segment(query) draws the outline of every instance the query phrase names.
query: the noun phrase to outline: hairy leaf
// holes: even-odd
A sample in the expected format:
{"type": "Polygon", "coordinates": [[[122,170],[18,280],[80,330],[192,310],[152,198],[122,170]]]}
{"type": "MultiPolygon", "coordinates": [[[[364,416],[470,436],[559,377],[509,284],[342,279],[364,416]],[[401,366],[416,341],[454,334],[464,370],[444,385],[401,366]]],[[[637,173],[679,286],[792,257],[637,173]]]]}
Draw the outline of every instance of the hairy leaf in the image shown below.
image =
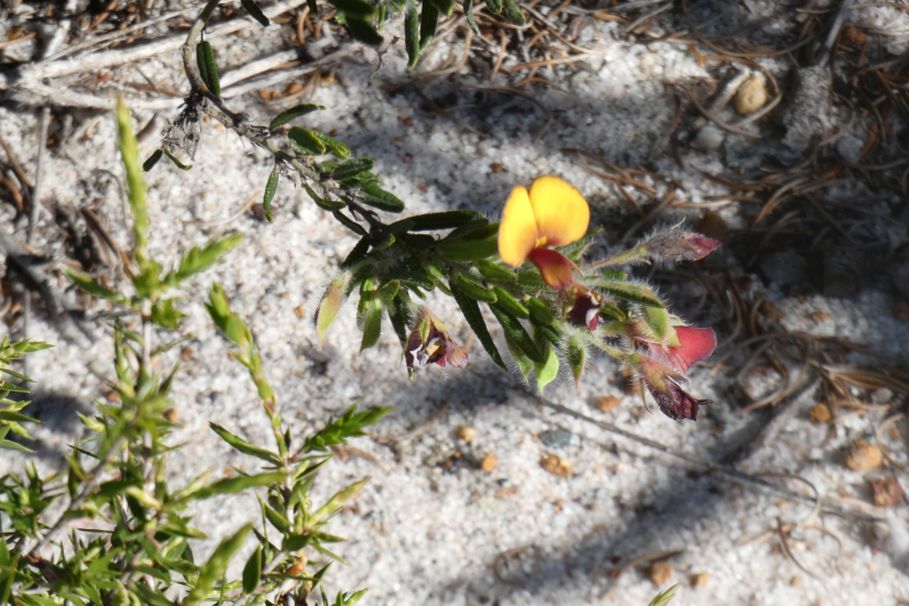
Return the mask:
{"type": "Polygon", "coordinates": [[[264,26],[268,26],[270,22],[268,18],[261,10],[255,1],[256,0],[241,0],[241,4],[248,14],[261,24],[264,26]]]}
{"type": "Polygon", "coordinates": [[[300,117],[317,110],[324,109],[324,106],[316,104],[310,104],[308,103],[295,106],[280,113],[272,119],[268,127],[272,131],[300,117]]]}
{"type": "Polygon", "coordinates": [[[276,192],[280,174],[279,167],[276,163],[270,173],[265,188],[263,196],[263,212],[266,219],[269,222],[273,221],[273,216],[271,212],[271,204],[276,192]]]}
{"type": "Polygon", "coordinates": [[[201,78],[211,93],[216,97],[220,97],[221,93],[220,80],[215,58],[214,50],[208,41],[200,41],[197,46],[196,53],[198,66],[201,78]]]}

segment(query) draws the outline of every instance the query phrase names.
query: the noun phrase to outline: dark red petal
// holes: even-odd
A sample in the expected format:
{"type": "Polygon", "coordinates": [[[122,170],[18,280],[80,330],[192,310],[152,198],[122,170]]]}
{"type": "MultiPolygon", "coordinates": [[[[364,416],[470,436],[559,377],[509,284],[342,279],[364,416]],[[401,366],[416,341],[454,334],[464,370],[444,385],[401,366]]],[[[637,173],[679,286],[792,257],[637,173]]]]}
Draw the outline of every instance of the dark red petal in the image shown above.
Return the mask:
{"type": "Polygon", "coordinates": [[[665,382],[667,389],[663,391],[657,390],[650,382],[645,381],[646,386],[656,400],[660,409],[665,415],[674,420],[688,419],[697,421],[699,406],[712,404],[710,400],[694,398],[671,379],[665,382]]]}
{"type": "Polygon", "coordinates": [[[571,261],[559,253],[553,250],[545,248],[534,248],[528,256],[528,259],[537,266],[544,281],[550,286],[560,290],[566,288],[574,283],[573,274],[575,266],[571,261]]]}

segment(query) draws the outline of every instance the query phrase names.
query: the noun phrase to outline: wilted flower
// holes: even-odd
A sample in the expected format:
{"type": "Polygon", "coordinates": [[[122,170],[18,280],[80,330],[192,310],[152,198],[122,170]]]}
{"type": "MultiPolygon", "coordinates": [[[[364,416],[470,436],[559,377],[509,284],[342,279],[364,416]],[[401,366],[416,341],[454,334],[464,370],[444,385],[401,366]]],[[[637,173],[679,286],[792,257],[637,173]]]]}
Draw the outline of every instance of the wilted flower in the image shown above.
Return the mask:
{"type": "Polygon", "coordinates": [[[676,227],[656,234],[650,237],[643,245],[652,258],[665,261],[697,261],[707,256],[720,246],[720,242],[699,233],[684,231],[676,227]]]}
{"type": "Polygon", "coordinates": [[[674,330],[678,345],[672,346],[635,337],[635,342],[642,346],[643,351],[633,357],[634,365],[640,374],[645,385],[656,400],[662,412],[671,418],[696,420],[699,406],[710,404],[709,400],[696,399],[683,389],[686,382],[684,375],[693,364],[709,356],[716,348],[716,338],[713,329],[675,325],[674,330]]]}
{"type": "Polygon", "coordinates": [[[568,313],[568,318],[571,323],[577,326],[584,326],[592,331],[596,330],[602,321],[599,315],[599,311],[602,304],[602,298],[600,294],[595,291],[579,288],[575,292],[575,299],[573,304],[568,313]]]}
{"type": "Polygon", "coordinates": [[[537,266],[544,281],[553,288],[562,289],[574,283],[573,274],[575,266],[569,259],[549,248],[567,245],[579,240],[587,231],[590,215],[588,204],[578,190],[562,179],[554,176],[542,176],[533,181],[529,190],[523,186],[515,186],[506,202],[498,235],[498,246],[500,257],[506,263],[516,268],[529,260],[537,266]]]}
{"type": "Polygon", "coordinates": [[[442,367],[450,364],[458,368],[462,368],[466,366],[469,360],[466,350],[452,340],[444,324],[428,310],[423,309],[407,341],[404,353],[405,361],[409,370],[434,363],[442,367]]]}

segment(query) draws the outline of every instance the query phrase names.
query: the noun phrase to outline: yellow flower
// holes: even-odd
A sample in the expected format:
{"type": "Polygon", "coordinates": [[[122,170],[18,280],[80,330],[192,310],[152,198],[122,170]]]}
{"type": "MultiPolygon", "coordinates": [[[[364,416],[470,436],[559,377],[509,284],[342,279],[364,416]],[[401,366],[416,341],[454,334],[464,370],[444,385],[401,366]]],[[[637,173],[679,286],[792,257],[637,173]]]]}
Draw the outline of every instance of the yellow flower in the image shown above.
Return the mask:
{"type": "Polygon", "coordinates": [[[517,185],[512,191],[505,205],[498,235],[498,245],[499,255],[505,263],[517,268],[529,259],[537,266],[545,282],[554,288],[565,288],[574,282],[572,275],[575,266],[570,260],[548,248],[568,245],[580,239],[587,231],[590,215],[589,206],[579,191],[561,178],[553,176],[542,176],[533,181],[529,189],[517,185]]]}

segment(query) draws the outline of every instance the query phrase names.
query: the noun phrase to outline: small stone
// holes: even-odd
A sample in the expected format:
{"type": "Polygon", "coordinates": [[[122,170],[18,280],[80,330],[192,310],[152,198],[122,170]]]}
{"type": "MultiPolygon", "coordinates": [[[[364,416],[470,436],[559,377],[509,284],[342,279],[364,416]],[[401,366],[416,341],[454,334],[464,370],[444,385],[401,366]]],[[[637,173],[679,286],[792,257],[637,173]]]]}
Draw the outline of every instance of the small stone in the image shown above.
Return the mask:
{"type": "Polygon", "coordinates": [[[456,430],[455,434],[457,438],[467,443],[471,442],[475,439],[476,435],[475,429],[468,425],[460,425],[456,430]]]}
{"type": "Polygon", "coordinates": [[[708,572],[699,572],[692,575],[690,581],[692,588],[701,588],[707,585],[710,577],[708,572]]]}
{"type": "Polygon", "coordinates": [[[596,400],[596,407],[602,412],[610,412],[619,406],[621,402],[621,398],[620,397],[612,395],[598,397],[596,400]]]}
{"type": "Polygon", "coordinates": [[[693,140],[691,142],[691,146],[696,149],[702,151],[715,151],[723,144],[725,137],[725,133],[719,128],[712,124],[707,124],[699,129],[693,140]]]}
{"type": "Polygon", "coordinates": [[[489,164],[489,168],[492,173],[497,174],[506,171],[504,165],[498,162],[492,162],[489,164]]]}
{"type": "Polygon", "coordinates": [[[296,317],[302,319],[305,315],[305,309],[303,305],[299,305],[294,308],[294,313],[296,317]]]}
{"type": "Polygon", "coordinates": [[[572,434],[570,431],[560,428],[547,430],[539,434],[539,439],[545,446],[558,449],[567,447],[571,443],[572,434]]]}
{"type": "Polygon", "coordinates": [[[870,481],[870,485],[873,493],[873,501],[876,506],[881,507],[894,507],[902,503],[905,493],[897,479],[892,477],[884,478],[870,481]]]}
{"type": "Polygon", "coordinates": [[[832,415],[828,406],[823,403],[817,403],[812,408],[809,414],[809,418],[812,423],[822,424],[830,422],[832,415]]]}
{"type": "Polygon", "coordinates": [[[493,453],[486,453],[483,458],[481,462],[481,469],[486,473],[490,473],[494,470],[497,465],[497,459],[493,453]]]}
{"type": "Polygon", "coordinates": [[[662,586],[672,578],[673,573],[673,569],[670,563],[666,561],[655,561],[648,569],[647,574],[650,580],[658,587],[662,586]]]}
{"type": "Polygon", "coordinates": [[[859,472],[866,472],[877,468],[881,466],[883,462],[883,454],[878,446],[872,443],[868,443],[861,439],[856,439],[852,445],[844,460],[845,466],[851,470],[859,472]]]}
{"type": "Polygon", "coordinates": [[[764,75],[760,73],[756,73],[743,83],[736,94],[735,101],[735,107],[737,112],[742,115],[746,115],[758,110],[764,106],[767,102],[768,98],[766,87],[766,79],[764,75]]]}
{"type": "Polygon", "coordinates": [[[170,423],[175,423],[179,416],[176,409],[171,408],[164,411],[163,415],[166,420],[170,423]]]}
{"type": "Polygon", "coordinates": [[[894,392],[889,388],[885,387],[881,387],[872,392],[870,397],[873,404],[888,404],[894,399],[894,392]]]}
{"type": "Polygon", "coordinates": [[[566,478],[573,476],[573,467],[570,461],[564,459],[553,453],[548,453],[540,460],[540,464],[543,469],[549,473],[558,477],[566,478]]]}

